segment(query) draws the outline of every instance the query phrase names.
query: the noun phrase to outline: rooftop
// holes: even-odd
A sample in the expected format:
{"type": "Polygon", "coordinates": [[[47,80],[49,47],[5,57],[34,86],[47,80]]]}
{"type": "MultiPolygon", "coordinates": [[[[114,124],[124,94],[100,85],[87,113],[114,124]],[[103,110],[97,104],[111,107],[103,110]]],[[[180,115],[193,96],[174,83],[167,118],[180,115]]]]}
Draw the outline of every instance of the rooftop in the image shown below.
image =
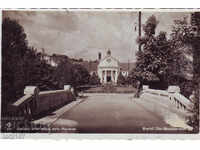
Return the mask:
{"type": "MultiPolygon", "coordinates": [[[[90,72],[97,71],[97,67],[99,63],[98,61],[93,61],[87,62],[89,61],[84,61],[80,63],[90,72]]],[[[119,63],[120,67],[121,70],[124,71],[130,71],[135,67],[135,63],[119,63]]]]}

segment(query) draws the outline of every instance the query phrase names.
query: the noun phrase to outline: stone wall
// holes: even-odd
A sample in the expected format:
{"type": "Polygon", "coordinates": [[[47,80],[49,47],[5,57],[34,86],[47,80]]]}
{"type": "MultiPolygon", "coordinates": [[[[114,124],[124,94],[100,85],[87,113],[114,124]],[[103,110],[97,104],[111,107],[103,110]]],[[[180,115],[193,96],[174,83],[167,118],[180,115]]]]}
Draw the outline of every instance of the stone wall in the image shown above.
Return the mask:
{"type": "Polygon", "coordinates": [[[16,102],[10,105],[10,111],[13,115],[22,116],[26,117],[26,118],[30,119],[35,116],[40,116],[47,113],[55,110],[75,100],[76,99],[73,92],[73,88],[70,87],[72,86],[65,86],[63,90],[46,91],[40,92],[38,88],[34,86],[26,86],[25,90],[24,91],[24,96],[16,101],[16,102]]]}
{"type": "Polygon", "coordinates": [[[38,99],[36,101],[36,110],[34,111],[34,115],[39,114],[43,112],[44,112],[57,108],[69,103],[75,100],[75,98],[71,91],[61,90],[58,90],[54,91],[50,91],[40,92],[39,95],[38,99]]]}

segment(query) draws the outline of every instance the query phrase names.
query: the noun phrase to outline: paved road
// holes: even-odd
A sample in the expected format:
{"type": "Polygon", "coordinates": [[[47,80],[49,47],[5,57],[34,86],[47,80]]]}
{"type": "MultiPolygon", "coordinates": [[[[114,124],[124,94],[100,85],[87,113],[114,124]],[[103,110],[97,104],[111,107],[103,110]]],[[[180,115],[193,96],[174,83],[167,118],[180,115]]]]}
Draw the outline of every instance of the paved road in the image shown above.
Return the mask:
{"type": "MultiPolygon", "coordinates": [[[[164,127],[168,129],[173,128],[168,124],[167,124],[164,117],[163,118],[162,109],[167,109],[156,103],[152,105],[152,102],[148,104],[140,99],[133,99],[133,94],[84,94],[88,97],[84,101],[69,111],[65,112],[58,120],[60,122],[67,123],[72,122],[71,128],[76,126],[77,132],[84,133],[132,133],[155,132],[151,128],[164,128],[164,127]]],[[[161,131],[156,131],[159,132],[161,131]]]]}

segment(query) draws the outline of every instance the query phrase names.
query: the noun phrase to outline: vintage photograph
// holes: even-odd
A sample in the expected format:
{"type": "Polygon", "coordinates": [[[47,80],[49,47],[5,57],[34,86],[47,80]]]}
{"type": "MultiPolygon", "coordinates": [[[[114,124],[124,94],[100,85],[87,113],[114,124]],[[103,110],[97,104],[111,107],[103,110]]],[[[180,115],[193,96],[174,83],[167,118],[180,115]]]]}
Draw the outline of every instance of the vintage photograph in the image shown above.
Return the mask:
{"type": "Polygon", "coordinates": [[[115,133],[126,134],[199,134],[199,128],[200,71],[200,11],[176,11],[162,10],[118,9],[71,9],[55,10],[32,9],[28,10],[2,10],[1,57],[1,133],[45,133],[86,134],[90,133],[107,134],[115,133]]]}

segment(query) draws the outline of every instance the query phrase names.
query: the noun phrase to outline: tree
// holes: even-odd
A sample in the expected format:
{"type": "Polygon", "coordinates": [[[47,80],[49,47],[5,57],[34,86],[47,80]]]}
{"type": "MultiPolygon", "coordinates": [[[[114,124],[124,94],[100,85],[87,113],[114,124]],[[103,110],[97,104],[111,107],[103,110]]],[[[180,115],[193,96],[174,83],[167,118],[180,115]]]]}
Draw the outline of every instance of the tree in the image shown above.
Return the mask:
{"type": "Polygon", "coordinates": [[[154,35],[155,35],[155,30],[157,26],[158,22],[159,23],[155,16],[153,15],[151,16],[150,16],[146,22],[146,23],[143,27],[144,33],[145,31],[145,36],[150,37],[154,35]]]}
{"type": "Polygon", "coordinates": [[[32,47],[28,47],[28,43],[26,37],[26,35],[23,28],[16,20],[12,20],[8,18],[4,18],[2,26],[2,115],[6,114],[7,108],[8,103],[11,103],[15,101],[19,98],[23,96],[24,88],[26,85],[30,85],[37,86],[42,90],[52,90],[58,88],[58,84],[52,75],[55,69],[51,66],[44,60],[42,59],[43,57],[41,53],[37,53],[37,50],[32,47]]]}
{"type": "Polygon", "coordinates": [[[199,104],[200,98],[199,100],[200,94],[200,70],[199,72],[200,64],[200,25],[200,14],[199,12],[195,12],[191,14],[191,25],[189,25],[180,31],[184,30],[183,34],[180,34],[180,43],[184,41],[185,42],[188,44],[192,45],[193,61],[193,81],[194,99],[194,104],[192,109],[193,115],[192,119],[191,120],[191,125],[195,128],[193,128],[196,133],[200,132],[199,131],[199,104]],[[185,33],[185,28],[187,29],[186,31],[185,33]]]}
{"type": "Polygon", "coordinates": [[[24,78],[24,72],[23,68],[24,62],[23,63],[25,53],[28,49],[26,37],[26,35],[23,28],[17,21],[9,19],[10,18],[5,18],[3,19],[2,28],[2,93],[2,110],[3,114],[6,110],[6,107],[8,103],[15,101],[15,100],[23,95],[23,91],[25,83],[24,78]]]}
{"type": "Polygon", "coordinates": [[[172,49],[174,53],[173,58],[173,62],[171,66],[173,71],[172,78],[176,79],[176,82],[179,81],[178,85],[181,87],[181,91],[185,96],[189,97],[193,90],[195,91],[195,98],[193,107],[191,111],[192,111],[193,115],[190,121],[190,125],[194,126],[193,127],[194,132],[198,132],[199,130],[199,104],[200,74],[199,68],[200,66],[200,58],[199,60],[200,54],[200,31],[200,13],[193,13],[191,16],[191,24],[188,23],[187,18],[184,18],[179,20],[175,20],[170,39],[171,49],[172,49]],[[187,75],[188,73],[193,74],[193,80],[191,81],[187,81],[187,75]],[[187,60],[183,55],[190,55],[194,56],[192,61],[187,60]],[[175,75],[179,76],[177,77],[179,78],[175,78],[175,75]]]}
{"type": "Polygon", "coordinates": [[[41,91],[48,90],[54,90],[58,89],[58,84],[52,75],[55,69],[56,68],[52,66],[47,63],[46,60],[43,59],[43,54],[41,53],[37,53],[37,50],[32,47],[26,52],[24,60],[25,82],[26,85],[31,85],[38,86],[41,91]]]}
{"type": "Polygon", "coordinates": [[[72,79],[73,81],[73,85],[76,86],[84,85],[89,83],[90,75],[86,68],[83,66],[79,64],[74,64],[73,67],[73,75],[72,79]]]}
{"type": "Polygon", "coordinates": [[[65,86],[63,85],[72,85],[72,81],[73,83],[72,79],[73,73],[72,74],[73,67],[72,63],[67,59],[64,60],[66,61],[62,61],[55,70],[53,75],[55,79],[58,83],[58,88],[61,89],[65,86]]]}
{"type": "Polygon", "coordinates": [[[126,78],[122,75],[121,71],[118,76],[117,83],[118,85],[122,85],[126,84],[126,78]]]}
{"type": "Polygon", "coordinates": [[[170,36],[170,40],[171,48],[173,51],[173,58],[171,64],[172,64],[170,69],[173,70],[169,75],[169,82],[170,84],[174,84],[180,86],[181,92],[183,95],[189,98],[190,94],[191,95],[193,87],[192,86],[192,78],[190,79],[188,79],[188,74],[193,74],[193,69],[192,60],[189,59],[185,56],[191,56],[191,58],[193,54],[192,42],[193,36],[192,32],[193,32],[191,27],[189,23],[188,22],[186,17],[182,18],[184,19],[175,20],[174,23],[174,25],[172,27],[172,32],[170,36]]]}
{"type": "Polygon", "coordinates": [[[100,84],[100,80],[98,76],[97,76],[95,72],[90,76],[89,84],[92,85],[99,85],[100,84]]]}
{"type": "Polygon", "coordinates": [[[66,60],[59,64],[56,70],[55,71],[54,76],[59,85],[59,88],[63,88],[64,85],[70,85],[74,88],[75,92],[76,96],[77,94],[77,87],[83,85],[87,84],[89,83],[89,79],[90,77],[89,73],[86,68],[79,64],[73,64],[68,60],[70,59],[66,59],[66,60]]]}
{"type": "Polygon", "coordinates": [[[155,34],[155,30],[158,23],[158,22],[155,17],[156,16],[152,16],[150,17],[149,17],[145,24],[143,28],[145,34],[142,38],[138,39],[139,45],[140,43],[143,48],[142,50],[137,52],[137,57],[136,68],[133,70],[135,78],[146,84],[148,84],[153,88],[158,88],[165,89],[167,86],[167,73],[169,72],[168,67],[169,63],[171,62],[171,58],[172,54],[170,50],[170,47],[169,42],[166,37],[166,33],[164,32],[160,32],[156,37],[155,34]]]}

